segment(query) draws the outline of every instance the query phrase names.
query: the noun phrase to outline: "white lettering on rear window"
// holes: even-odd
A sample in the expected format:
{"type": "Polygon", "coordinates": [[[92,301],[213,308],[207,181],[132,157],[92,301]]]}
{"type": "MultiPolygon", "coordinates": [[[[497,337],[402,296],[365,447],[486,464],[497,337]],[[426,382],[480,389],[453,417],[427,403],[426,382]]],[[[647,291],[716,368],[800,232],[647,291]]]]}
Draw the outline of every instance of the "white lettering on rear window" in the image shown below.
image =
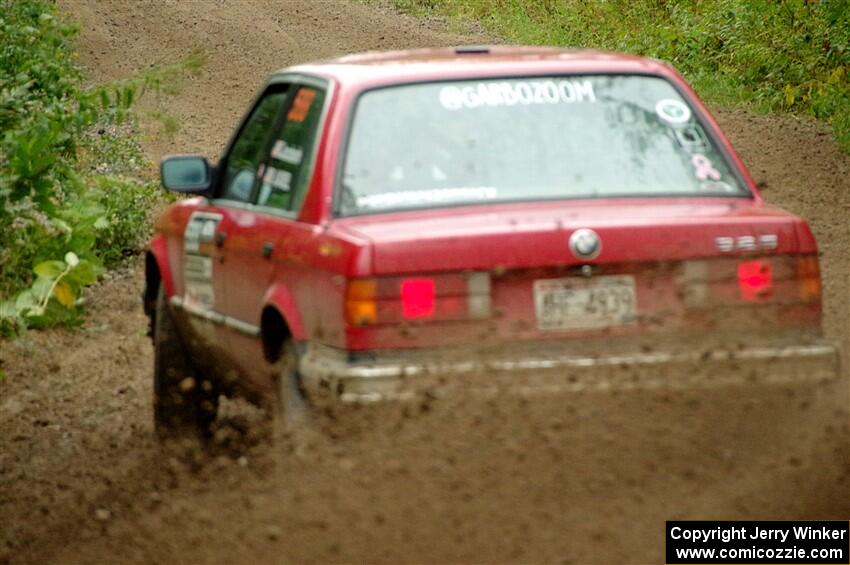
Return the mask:
{"type": "Polygon", "coordinates": [[[545,81],[491,82],[459,87],[451,84],[440,89],[439,99],[442,106],[450,111],[465,108],[491,107],[538,104],[551,104],[585,102],[597,102],[591,80],[543,80],[545,81]]]}
{"type": "Polygon", "coordinates": [[[357,198],[357,206],[363,208],[385,208],[404,207],[447,202],[491,200],[496,198],[498,192],[495,187],[457,187],[455,188],[443,188],[424,190],[400,191],[361,196],[357,198]]]}

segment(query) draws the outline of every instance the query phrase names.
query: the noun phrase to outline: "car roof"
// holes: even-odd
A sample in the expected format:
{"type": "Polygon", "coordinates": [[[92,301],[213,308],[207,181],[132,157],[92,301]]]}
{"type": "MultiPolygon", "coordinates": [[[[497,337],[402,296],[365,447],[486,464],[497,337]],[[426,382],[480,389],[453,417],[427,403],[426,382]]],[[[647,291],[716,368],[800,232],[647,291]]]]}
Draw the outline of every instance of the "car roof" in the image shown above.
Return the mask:
{"type": "Polygon", "coordinates": [[[273,78],[292,73],[314,75],[333,80],[344,86],[365,86],[377,83],[399,83],[423,80],[462,78],[559,73],[567,74],[580,73],[668,74],[671,70],[664,62],[632,55],[592,50],[544,47],[495,45],[491,46],[465,46],[394,51],[380,51],[355,54],[291,67],[278,71],[273,78]]]}

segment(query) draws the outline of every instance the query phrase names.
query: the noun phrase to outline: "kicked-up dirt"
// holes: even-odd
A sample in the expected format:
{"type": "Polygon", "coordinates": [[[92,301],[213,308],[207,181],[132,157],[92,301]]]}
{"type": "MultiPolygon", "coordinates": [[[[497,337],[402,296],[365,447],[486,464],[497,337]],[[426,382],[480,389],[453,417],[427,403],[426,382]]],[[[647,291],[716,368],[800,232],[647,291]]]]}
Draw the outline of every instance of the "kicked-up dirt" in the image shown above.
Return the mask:
{"type": "MultiPolygon", "coordinates": [[[[90,315],[82,330],[31,333],[20,341],[0,343],[0,366],[8,376],[0,385],[0,563],[104,563],[467,562],[656,563],[661,561],[665,519],[847,519],[850,515],[850,444],[847,381],[823,385],[698,390],[674,395],[664,391],[578,394],[566,398],[502,399],[442,398],[428,403],[341,414],[333,429],[346,432],[289,438],[274,444],[262,416],[235,403],[220,420],[212,448],[202,452],[190,446],[160,446],[153,437],[151,407],[152,352],[140,304],[141,268],[114,273],[90,293],[90,315]]],[[[199,47],[210,57],[206,68],[177,95],[155,103],[178,118],[182,128],[174,140],[164,139],[151,125],[145,147],[153,160],[165,152],[198,151],[215,156],[267,73],[296,62],[356,51],[484,41],[445,33],[438,25],[351,2],[162,1],[158,2],[65,0],[62,7],[81,24],[79,54],[95,80],[117,79],[155,64],[175,62],[199,47]]],[[[839,153],[826,127],[813,121],[715,108],[715,113],[770,201],[809,218],[821,246],[825,290],[825,326],[828,336],[846,350],[848,335],[850,158],[839,153]]]]}

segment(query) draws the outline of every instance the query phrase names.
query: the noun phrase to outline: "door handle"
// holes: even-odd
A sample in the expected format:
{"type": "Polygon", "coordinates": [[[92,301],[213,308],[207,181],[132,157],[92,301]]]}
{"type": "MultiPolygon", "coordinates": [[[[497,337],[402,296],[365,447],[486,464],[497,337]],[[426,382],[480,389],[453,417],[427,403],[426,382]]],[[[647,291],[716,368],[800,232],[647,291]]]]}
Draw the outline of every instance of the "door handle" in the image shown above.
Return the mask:
{"type": "Polygon", "coordinates": [[[227,233],[222,231],[216,231],[214,237],[214,242],[217,247],[222,247],[227,237],[227,233]]]}
{"type": "Polygon", "coordinates": [[[273,244],[269,242],[265,242],[262,246],[262,256],[267,259],[270,258],[274,250],[274,246],[273,244]]]}

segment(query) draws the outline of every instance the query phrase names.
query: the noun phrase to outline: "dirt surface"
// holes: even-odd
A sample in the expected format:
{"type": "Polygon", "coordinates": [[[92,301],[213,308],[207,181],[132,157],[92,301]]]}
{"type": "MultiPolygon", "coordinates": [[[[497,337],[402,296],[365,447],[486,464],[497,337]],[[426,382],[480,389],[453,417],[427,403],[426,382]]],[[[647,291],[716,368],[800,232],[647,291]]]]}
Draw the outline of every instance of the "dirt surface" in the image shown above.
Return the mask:
{"type": "MultiPolygon", "coordinates": [[[[352,428],[341,437],[321,435],[273,443],[258,415],[235,406],[220,423],[216,444],[205,454],[184,446],[160,446],[153,438],[151,408],[152,352],[140,306],[141,269],[116,273],[90,292],[90,317],[82,330],[33,333],[16,342],[0,343],[0,366],[8,376],[0,385],[0,563],[57,563],[508,562],[660,562],[666,519],[847,519],[850,515],[850,460],[846,382],[826,386],[714,389],[672,396],[667,393],[589,394],[535,401],[446,399],[427,404],[341,415],[336,428],[352,428]]],[[[416,20],[366,5],[337,2],[221,2],[65,0],[63,7],[81,24],[80,55],[95,80],[120,78],[154,64],[175,62],[199,46],[209,55],[208,67],[177,96],[146,103],[175,115],[183,126],[174,140],[164,139],[152,125],[146,147],[152,158],[175,150],[216,155],[265,75],[288,64],[353,51],[470,42],[442,31],[437,23],[416,20]]],[[[811,121],[715,109],[721,123],[770,201],[809,218],[820,244],[826,292],[825,321],[828,336],[845,348],[848,337],[848,199],[850,159],[839,153],[826,127],[811,121]]]]}

